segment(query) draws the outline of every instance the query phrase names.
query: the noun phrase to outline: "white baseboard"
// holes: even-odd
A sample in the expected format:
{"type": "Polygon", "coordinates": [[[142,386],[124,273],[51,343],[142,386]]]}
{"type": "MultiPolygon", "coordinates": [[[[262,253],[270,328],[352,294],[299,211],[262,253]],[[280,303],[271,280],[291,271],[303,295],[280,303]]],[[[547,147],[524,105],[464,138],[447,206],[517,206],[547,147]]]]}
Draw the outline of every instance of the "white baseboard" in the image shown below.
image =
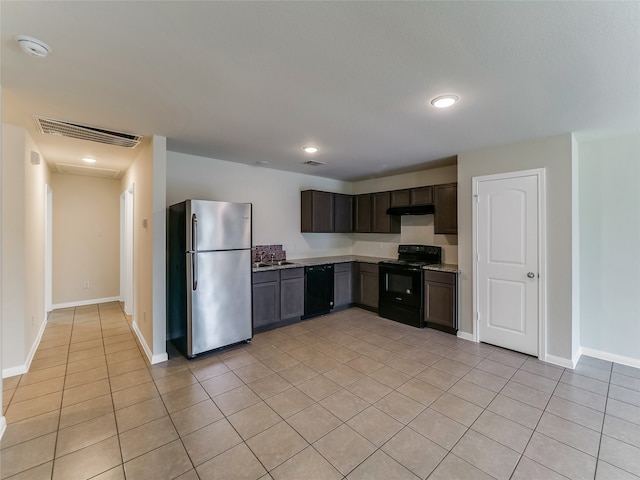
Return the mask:
{"type": "Polygon", "coordinates": [[[585,347],[581,347],[582,355],[593,357],[599,359],[637,368],[640,368],[640,359],[629,357],[593,349],[585,347]]]}
{"type": "Polygon", "coordinates": [[[559,357],[552,355],[547,354],[542,360],[549,363],[560,366],[565,368],[574,369],[579,359],[579,355],[574,359],[568,359],[563,357],[559,357]]]}
{"type": "Polygon", "coordinates": [[[152,365],[163,362],[168,360],[168,355],[166,352],[162,354],[157,355],[153,355],[144,337],[140,331],[136,322],[132,322],[132,327],[146,354],[149,361],[152,365]]]}
{"type": "Polygon", "coordinates": [[[474,342],[476,342],[474,338],[473,334],[471,334],[466,332],[458,331],[457,333],[457,337],[462,339],[474,342]]]}
{"type": "Polygon", "coordinates": [[[0,439],[1,439],[6,429],[7,423],[6,425],[6,420],[4,416],[0,416],[0,439]]]}
{"type": "Polygon", "coordinates": [[[114,302],[121,301],[119,296],[114,297],[108,297],[95,299],[85,300],[74,302],[70,302],[58,304],[55,304],[51,307],[55,310],[58,309],[89,305],[101,303],[114,302]]]}
{"type": "Polygon", "coordinates": [[[34,357],[41,340],[47,324],[47,319],[45,315],[38,333],[31,347],[24,364],[12,367],[2,369],[2,378],[6,378],[27,373],[29,369],[34,357]]]}

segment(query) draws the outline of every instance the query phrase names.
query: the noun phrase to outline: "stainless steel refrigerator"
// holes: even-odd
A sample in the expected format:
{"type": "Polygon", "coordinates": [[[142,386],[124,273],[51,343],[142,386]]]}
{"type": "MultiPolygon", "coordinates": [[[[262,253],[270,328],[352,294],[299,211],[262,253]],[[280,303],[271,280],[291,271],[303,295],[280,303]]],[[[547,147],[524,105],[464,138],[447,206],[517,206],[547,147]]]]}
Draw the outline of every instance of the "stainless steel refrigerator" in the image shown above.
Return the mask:
{"type": "Polygon", "coordinates": [[[252,227],[251,219],[252,207],[250,203],[234,203],[198,200],[187,200],[169,207],[167,227],[167,296],[168,336],[180,351],[189,358],[208,351],[244,341],[249,341],[252,337],[251,237],[252,227]]]}

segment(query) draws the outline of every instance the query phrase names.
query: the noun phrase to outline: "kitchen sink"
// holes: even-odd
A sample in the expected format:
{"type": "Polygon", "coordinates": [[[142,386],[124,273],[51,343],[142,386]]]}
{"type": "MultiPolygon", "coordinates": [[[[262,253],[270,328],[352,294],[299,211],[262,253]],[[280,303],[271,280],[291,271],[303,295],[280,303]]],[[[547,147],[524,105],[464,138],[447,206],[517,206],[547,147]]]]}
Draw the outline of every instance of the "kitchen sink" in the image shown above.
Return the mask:
{"type": "Polygon", "coordinates": [[[258,268],[269,267],[278,266],[291,265],[295,263],[284,260],[280,260],[282,261],[264,262],[254,262],[253,264],[253,268],[258,268]]]}

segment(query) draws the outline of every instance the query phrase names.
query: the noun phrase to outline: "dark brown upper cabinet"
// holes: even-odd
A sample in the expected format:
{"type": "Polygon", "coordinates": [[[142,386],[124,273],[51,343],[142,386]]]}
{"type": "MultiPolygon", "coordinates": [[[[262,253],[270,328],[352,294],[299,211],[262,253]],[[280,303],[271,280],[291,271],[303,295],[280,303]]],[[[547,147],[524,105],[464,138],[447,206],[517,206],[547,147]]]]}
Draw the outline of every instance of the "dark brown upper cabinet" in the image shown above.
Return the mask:
{"type": "Polygon", "coordinates": [[[390,192],[391,196],[391,207],[411,206],[420,205],[426,205],[433,204],[433,186],[424,186],[409,189],[395,190],[390,192]]]}
{"type": "Polygon", "coordinates": [[[388,208],[391,206],[391,192],[371,193],[372,207],[372,224],[371,233],[400,233],[400,217],[396,215],[390,215],[386,213],[388,208]]]}
{"type": "Polygon", "coordinates": [[[457,183],[449,183],[451,184],[434,185],[433,190],[435,212],[434,219],[434,232],[437,234],[457,234],[457,183]]]}
{"type": "Polygon", "coordinates": [[[301,232],[305,233],[310,232],[334,232],[334,193],[312,190],[301,191],[301,232]]]}
{"type": "Polygon", "coordinates": [[[354,208],[355,232],[362,233],[370,233],[372,226],[372,201],[371,194],[361,194],[354,197],[355,203],[354,208]]]}
{"type": "Polygon", "coordinates": [[[424,186],[410,189],[410,205],[428,205],[433,203],[433,186],[424,186]]]}
{"type": "Polygon", "coordinates": [[[391,196],[391,207],[406,206],[410,205],[411,199],[411,189],[404,189],[402,190],[396,190],[390,192],[391,196]]]}
{"type": "Polygon", "coordinates": [[[349,233],[353,232],[353,220],[354,216],[353,207],[354,201],[352,195],[333,193],[334,201],[334,232],[339,233],[349,233]]]}

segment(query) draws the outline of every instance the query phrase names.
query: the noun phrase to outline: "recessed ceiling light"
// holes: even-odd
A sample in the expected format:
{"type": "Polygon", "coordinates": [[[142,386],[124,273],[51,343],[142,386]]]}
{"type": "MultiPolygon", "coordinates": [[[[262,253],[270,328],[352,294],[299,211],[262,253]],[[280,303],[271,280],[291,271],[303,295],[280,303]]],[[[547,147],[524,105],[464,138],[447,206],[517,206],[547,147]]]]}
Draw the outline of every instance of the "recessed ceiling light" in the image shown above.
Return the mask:
{"type": "Polygon", "coordinates": [[[437,108],[446,108],[451,106],[456,103],[459,99],[458,95],[450,94],[438,96],[434,98],[430,101],[431,105],[437,108]]]}
{"type": "Polygon", "coordinates": [[[82,160],[87,163],[96,163],[96,159],[95,159],[88,157],[83,157],[82,160]]]}
{"type": "Polygon", "coordinates": [[[17,42],[19,47],[26,53],[32,56],[40,58],[44,58],[51,52],[51,48],[44,42],[38,39],[24,35],[18,35],[14,37],[17,42]]]}
{"type": "Polygon", "coordinates": [[[269,161],[263,160],[259,160],[255,162],[257,165],[269,165],[269,161]]]}
{"type": "Polygon", "coordinates": [[[317,148],[319,147],[311,146],[306,146],[302,148],[305,153],[312,154],[317,153],[319,149],[317,148]]]}

